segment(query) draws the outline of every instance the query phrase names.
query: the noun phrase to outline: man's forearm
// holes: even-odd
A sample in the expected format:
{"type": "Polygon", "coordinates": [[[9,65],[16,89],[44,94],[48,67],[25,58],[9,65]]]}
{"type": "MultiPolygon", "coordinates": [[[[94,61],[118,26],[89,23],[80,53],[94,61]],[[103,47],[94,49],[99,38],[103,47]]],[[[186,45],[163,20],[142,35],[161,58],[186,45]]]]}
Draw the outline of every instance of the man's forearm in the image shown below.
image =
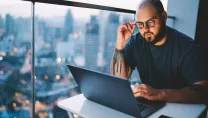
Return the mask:
{"type": "Polygon", "coordinates": [[[208,104],[208,97],[207,86],[197,85],[192,85],[194,86],[184,88],[179,90],[167,89],[162,90],[162,97],[161,99],[168,102],[173,102],[190,103],[201,103],[208,104]]]}
{"type": "Polygon", "coordinates": [[[125,61],[124,58],[124,50],[119,50],[115,49],[111,64],[111,69],[110,69],[112,74],[119,77],[129,78],[131,74],[131,69],[125,61]]]}

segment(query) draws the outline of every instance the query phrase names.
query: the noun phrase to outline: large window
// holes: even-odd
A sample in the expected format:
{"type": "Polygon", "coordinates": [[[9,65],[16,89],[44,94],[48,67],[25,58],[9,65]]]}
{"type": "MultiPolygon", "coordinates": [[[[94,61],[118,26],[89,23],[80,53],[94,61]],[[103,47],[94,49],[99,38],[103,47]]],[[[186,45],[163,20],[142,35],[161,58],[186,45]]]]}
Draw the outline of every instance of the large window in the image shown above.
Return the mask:
{"type": "MultiPolygon", "coordinates": [[[[115,45],[118,26],[125,21],[134,20],[134,14],[117,11],[111,11],[99,9],[86,8],[71,6],[58,5],[42,3],[35,3],[34,30],[34,50],[34,57],[31,56],[32,50],[32,40],[33,36],[32,29],[32,2],[13,0],[8,1],[4,0],[0,5],[0,93],[0,112],[6,115],[1,117],[32,117],[32,88],[31,73],[33,68],[31,63],[33,58],[35,63],[34,67],[35,81],[35,116],[38,118],[60,118],[61,115],[64,118],[68,118],[68,114],[57,106],[57,101],[61,99],[73,96],[80,93],[79,87],[77,85],[66,65],[69,64],[110,74],[110,65],[115,45]]],[[[74,1],[120,8],[135,10],[138,1],[132,1],[132,3],[116,1],[89,0],[88,2],[81,0],[74,0],[74,1]]],[[[140,81],[139,76],[137,71],[134,71],[130,80],[132,84],[140,81]]],[[[162,0],[166,10],[167,8],[167,0],[162,0]]],[[[174,24],[174,20],[170,20],[169,25],[172,26],[174,24]]],[[[139,32],[136,29],[134,33],[139,32]]]]}
{"type": "MultiPolygon", "coordinates": [[[[64,114],[53,109],[49,106],[56,106],[57,101],[58,99],[70,97],[76,94],[80,94],[79,90],[76,83],[66,65],[69,64],[77,66],[110,74],[110,64],[112,57],[116,40],[117,30],[118,26],[123,22],[134,19],[134,14],[121,13],[94,9],[75,7],[69,7],[57,5],[38,3],[35,4],[36,11],[35,22],[35,46],[35,64],[36,86],[36,97],[39,104],[43,104],[46,109],[36,109],[36,111],[43,112],[44,110],[48,112],[48,114],[52,114],[55,116],[60,116],[58,114],[64,114]],[[43,12],[41,12],[45,9],[49,9],[43,12]]],[[[138,74],[134,74],[133,77],[138,79],[138,74]]]]}
{"type": "Polygon", "coordinates": [[[31,3],[23,1],[1,1],[0,6],[0,117],[3,118],[25,117],[30,117],[32,113],[31,110],[32,103],[31,100],[31,92],[32,88],[31,79],[31,65],[30,61],[31,57],[30,52],[31,54],[31,42],[32,38],[31,27],[31,3]]]}

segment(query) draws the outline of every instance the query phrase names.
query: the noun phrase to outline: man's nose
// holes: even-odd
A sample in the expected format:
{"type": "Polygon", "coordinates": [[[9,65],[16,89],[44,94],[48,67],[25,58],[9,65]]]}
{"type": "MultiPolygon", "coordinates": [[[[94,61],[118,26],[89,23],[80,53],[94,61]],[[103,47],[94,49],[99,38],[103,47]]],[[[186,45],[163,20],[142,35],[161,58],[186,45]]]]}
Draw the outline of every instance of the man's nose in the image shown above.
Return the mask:
{"type": "Polygon", "coordinates": [[[144,26],[144,32],[149,32],[150,30],[151,29],[147,26],[144,26]]]}
{"type": "Polygon", "coordinates": [[[150,27],[148,25],[144,24],[144,27],[145,31],[149,31],[150,27]]]}

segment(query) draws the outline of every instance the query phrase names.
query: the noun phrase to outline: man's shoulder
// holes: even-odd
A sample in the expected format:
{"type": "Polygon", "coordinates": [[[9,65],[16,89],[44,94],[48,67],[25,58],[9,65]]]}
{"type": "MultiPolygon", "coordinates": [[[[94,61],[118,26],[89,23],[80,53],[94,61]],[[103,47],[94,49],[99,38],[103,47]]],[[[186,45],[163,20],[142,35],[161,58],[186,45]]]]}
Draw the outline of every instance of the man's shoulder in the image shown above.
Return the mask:
{"type": "Polygon", "coordinates": [[[171,28],[169,28],[171,34],[169,35],[173,35],[170,37],[174,37],[174,42],[175,40],[176,46],[177,44],[182,52],[184,50],[185,51],[191,47],[192,45],[193,47],[194,41],[192,38],[185,34],[175,29],[171,28]]]}
{"type": "Polygon", "coordinates": [[[175,37],[175,43],[179,49],[181,58],[185,58],[184,57],[188,55],[186,54],[190,54],[192,55],[191,53],[195,54],[192,52],[198,51],[199,47],[200,46],[196,45],[193,39],[187,35],[175,29],[172,29],[171,27],[171,29],[173,33],[173,37],[175,37]]]}
{"type": "Polygon", "coordinates": [[[171,37],[174,37],[178,42],[182,44],[186,44],[191,45],[189,44],[194,42],[194,40],[192,38],[185,34],[175,29],[169,27],[169,32],[172,34],[170,35],[174,35],[171,37]]]}

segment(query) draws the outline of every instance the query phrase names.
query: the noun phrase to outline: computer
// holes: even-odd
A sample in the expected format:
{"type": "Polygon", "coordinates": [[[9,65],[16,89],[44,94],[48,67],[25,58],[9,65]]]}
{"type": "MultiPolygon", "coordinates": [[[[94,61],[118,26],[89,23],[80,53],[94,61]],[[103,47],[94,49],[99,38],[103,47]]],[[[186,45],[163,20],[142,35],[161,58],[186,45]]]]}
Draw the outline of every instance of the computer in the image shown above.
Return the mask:
{"type": "Polygon", "coordinates": [[[83,94],[87,99],[97,103],[116,110],[127,114],[135,117],[140,118],[146,117],[155,112],[159,109],[165,105],[165,102],[159,102],[151,101],[144,99],[141,98],[137,99],[134,97],[130,83],[127,79],[114,76],[95,71],[70,65],[67,65],[67,66],[75,80],[80,88],[80,89],[83,94]]]}

